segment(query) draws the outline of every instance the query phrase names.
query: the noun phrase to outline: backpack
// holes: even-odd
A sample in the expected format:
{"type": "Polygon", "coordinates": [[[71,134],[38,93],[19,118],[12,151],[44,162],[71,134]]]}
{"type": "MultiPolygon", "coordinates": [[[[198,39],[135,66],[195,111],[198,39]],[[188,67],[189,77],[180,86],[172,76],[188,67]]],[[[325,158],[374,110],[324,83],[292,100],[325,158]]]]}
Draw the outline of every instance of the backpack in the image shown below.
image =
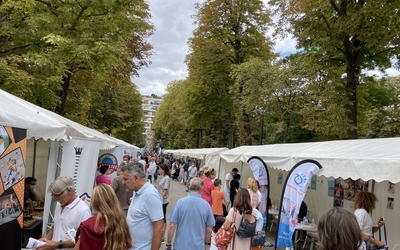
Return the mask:
{"type": "Polygon", "coordinates": [[[244,238],[252,237],[255,235],[256,229],[256,220],[254,216],[249,214],[243,214],[241,222],[239,227],[236,232],[239,237],[244,238]],[[254,218],[254,222],[250,223],[247,217],[252,218],[254,218]]]}

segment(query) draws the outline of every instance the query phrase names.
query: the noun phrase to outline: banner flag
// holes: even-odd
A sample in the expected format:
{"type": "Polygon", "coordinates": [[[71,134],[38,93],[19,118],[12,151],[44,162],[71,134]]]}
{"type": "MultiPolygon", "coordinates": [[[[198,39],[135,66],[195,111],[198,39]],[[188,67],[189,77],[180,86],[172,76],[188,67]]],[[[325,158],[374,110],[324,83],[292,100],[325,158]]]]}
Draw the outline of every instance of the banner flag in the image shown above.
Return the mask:
{"type": "Polygon", "coordinates": [[[1,249],[21,249],[21,228],[29,226],[32,220],[23,221],[23,217],[25,178],[26,168],[25,164],[26,160],[26,148],[27,144],[26,139],[26,129],[22,129],[8,126],[0,126],[0,233],[2,241],[1,242],[1,249]]]}
{"type": "Polygon", "coordinates": [[[258,209],[262,215],[264,220],[264,226],[266,227],[268,223],[267,218],[268,220],[268,207],[267,207],[269,192],[269,175],[268,171],[267,166],[263,160],[261,158],[257,157],[252,157],[247,161],[253,173],[255,179],[258,181],[260,186],[259,190],[261,193],[261,202],[258,208],[258,209]]]}
{"type": "Polygon", "coordinates": [[[268,207],[267,209],[267,202],[269,194],[269,175],[268,171],[267,166],[263,160],[261,158],[257,157],[252,157],[246,162],[249,163],[249,164],[252,171],[255,179],[259,181],[260,187],[259,191],[261,192],[262,196],[261,204],[259,206],[259,210],[264,217],[267,218],[268,207]]]}
{"type": "Polygon", "coordinates": [[[322,167],[317,161],[311,160],[305,160],[296,164],[289,173],[286,179],[281,200],[278,228],[275,247],[279,248],[283,247],[292,248],[292,238],[297,222],[298,215],[300,207],[308,188],[308,186],[313,175],[319,171],[322,167]]]}
{"type": "Polygon", "coordinates": [[[97,156],[99,152],[100,145],[100,141],[91,140],[76,138],[71,140],[63,143],[63,155],[62,159],[60,176],[68,176],[72,177],[75,183],[76,193],[89,207],[90,205],[91,193],[95,183],[95,176],[97,164],[97,156]]]}

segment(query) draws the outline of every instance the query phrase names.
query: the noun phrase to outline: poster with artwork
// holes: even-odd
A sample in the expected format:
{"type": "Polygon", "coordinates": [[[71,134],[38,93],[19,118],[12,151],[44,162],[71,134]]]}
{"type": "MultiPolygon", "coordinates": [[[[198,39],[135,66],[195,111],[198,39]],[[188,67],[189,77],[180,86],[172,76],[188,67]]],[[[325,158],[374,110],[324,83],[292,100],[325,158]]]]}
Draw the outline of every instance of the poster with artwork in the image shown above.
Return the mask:
{"type": "Polygon", "coordinates": [[[390,194],[394,195],[395,193],[395,183],[393,183],[389,181],[388,184],[388,194],[390,194]]]}
{"type": "Polygon", "coordinates": [[[354,211],[353,202],[353,200],[355,196],[358,192],[367,191],[368,191],[368,182],[360,179],[356,180],[352,180],[351,178],[344,179],[340,178],[336,178],[338,179],[335,179],[334,192],[334,206],[337,207],[337,206],[344,207],[352,211],[354,211]]]}
{"type": "Polygon", "coordinates": [[[21,229],[23,226],[24,185],[25,173],[26,151],[26,129],[22,129],[0,125],[0,238],[9,240],[2,241],[1,249],[21,249],[21,229]]]}
{"type": "Polygon", "coordinates": [[[389,210],[393,210],[394,208],[394,198],[392,197],[388,197],[387,200],[387,209],[389,210]]]}

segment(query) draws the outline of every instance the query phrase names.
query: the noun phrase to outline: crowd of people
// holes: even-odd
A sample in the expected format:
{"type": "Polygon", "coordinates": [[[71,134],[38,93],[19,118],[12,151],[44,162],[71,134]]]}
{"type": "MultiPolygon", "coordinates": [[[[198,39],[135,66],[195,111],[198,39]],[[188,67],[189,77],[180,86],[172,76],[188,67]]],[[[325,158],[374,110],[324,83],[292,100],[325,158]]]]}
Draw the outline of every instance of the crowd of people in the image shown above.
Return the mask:
{"type": "MultiPolygon", "coordinates": [[[[218,250],[215,237],[220,228],[226,230],[232,227],[239,228],[244,217],[248,222],[257,224],[254,234],[250,237],[241,237],[235,236],[226,249],[231,250],[251,249],[253,239],[261,235],[266,246],[273,246],[265,240],[264,231],[266,224],[262,214],[258,210],[262,199],[258,182],[253,178],[248,178],[245,189],[240,187],[240,175],[238,169],[234,168],[225,177],[224,182],[216,176],[215,169],[204,166],[200,169],[197,162],[164,158],[154,155],[148,155],[139,160],[132,160],[126,155],[117,170],[117,177],[110,181],[108,168],[100,166],[101,176],[96,178],[96,187],[92,190],[91,210],[75,193],[75,187],[72,178],[67,176],[58,177],[47,189],[57,203],[54,215],[54,224],[47,234],[39,239],[46,243],[36,248],[41,250],[56,249],[94,249],[117,250],[129,249],[136,250],[159,250],[164,242],[166,250],[174,249],[178,250],[185,249],[204,250],[208,244],[211,250],[218,250]],[[189,194],[175,203],[168,219],[166,211],[169,204],[171,180],[178,180],[189,194]],[[71,238],[65,232],[71,229],[76,229],[76,238],[71,238]]],[[[333,207],[321,217],[318,224],[318,250],[366,250],[371,242],[379,247],[385,247],[383,243],[371,236],[384,224],[383,220],[374,225],[369,214],[375,206],[376,196],[369,192],[358,192],[354,199],[355,214],[343,208],[333,207]]]]}

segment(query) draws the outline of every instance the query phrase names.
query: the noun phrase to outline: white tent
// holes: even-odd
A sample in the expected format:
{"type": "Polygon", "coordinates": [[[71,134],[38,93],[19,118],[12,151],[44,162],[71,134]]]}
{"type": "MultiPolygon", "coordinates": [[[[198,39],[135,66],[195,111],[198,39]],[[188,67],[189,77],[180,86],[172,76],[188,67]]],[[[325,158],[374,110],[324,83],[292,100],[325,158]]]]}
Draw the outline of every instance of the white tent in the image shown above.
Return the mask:
{"type": "Polygon", "coordinates": [[[218,174],[218,172],[220,164],[220,153],[221,153],[228,150],[227,148],[201,148],[199,149],[188,149],[174,150],[173,152],[174,156],[179,157],[187,157],[194,158],[202,160],[202,164],[215,169],[218,174]]]}
{"type": "MultiPolygon", "coordinates": [[[[222,173],[230,171],[232,167],[236,167],[241,164],[240,172],[243,177],[244,185],[247,178],[253,175],[246,161],[251,157],[257,156],[264,160],[269,168],[270,180],[270,193],[273,204],[278,204],[283,187],[284,181],[288,173],[296,163],[306,159],[317,160],[323,168],[317,173],[316,190],[309,189],[305,200],[311,213],[311,218],[318,220],[326,210],[333,206],[334,197],[327,195],[333,191],[334,178],[350,178],[354,180],[361,179],[369,182],[369,190],[374,192],[378,198],[376,208],[372,212],[373,221],[377,221],[381,217],[385,217],[388,230],[388,241],[391,246],[400,243],[400,238],[396,232],[400,231],[400,226],[396,222],[400,212],[398,200],[400,200],[400,184],[395,184],[396,188],[392,192],[388,192],[389,181],[393,183],[400,183],[400,138],[383,138],[379,139],[368,139],[333,141],[306,143],[295,143],[253,146],[243,146],[221,153],[222,162],[221,167],[222,173]],[[391,201],[391,207],[387,204],[391,201]],[[396,201],[394,207],[392,201],[396,201]]],[[[353,203],[344,199],[344,202],[353,203]]]]}
{"type": "Polygon", "coordinates": [[[277,169],[289,171],[294,165],[302,160],[311,159],[318,161],[323,167],[321,171],[317,173],[317,176],[350,178],[354,179],[373,180],[379,182],[387,180],[396,183],[400,182],[400,138],[382,138],[380,139],[370,139],[348,140],[319,142],[278,144],[257,146],[244,146],[232,149],[221,153],[221,157],[229,163],[238,162],[246,162],[250,157],[255,156],[262,158],[269,167],[277,169]]]}
{"type": "Polygon", "coordinates": [[[137,147],[84,126],[52,112],[24,100],[8,93],[0,89],[0,98],[1,102],[0,111],[0,124],[18,127],[27,129],[27,139],[31,138],[56,141],[67,141],[73,138],[91,139],[100,141],[100,149],[110,149],[119,146],[135,149],[140,149],[137,147]]]}

